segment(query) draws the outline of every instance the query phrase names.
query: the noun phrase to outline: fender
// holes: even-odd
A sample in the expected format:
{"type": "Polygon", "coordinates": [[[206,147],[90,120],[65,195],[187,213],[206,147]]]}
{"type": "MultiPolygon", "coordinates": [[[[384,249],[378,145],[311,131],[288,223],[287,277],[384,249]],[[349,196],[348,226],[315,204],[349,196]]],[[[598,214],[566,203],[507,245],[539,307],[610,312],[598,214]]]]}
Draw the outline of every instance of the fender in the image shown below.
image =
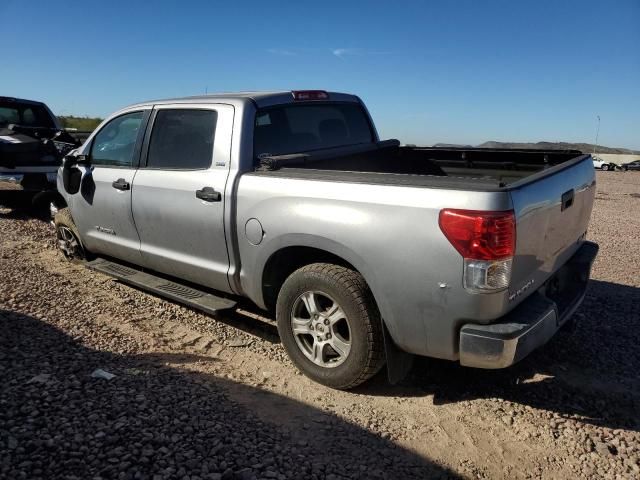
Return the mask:
{"type": "Polygon", "coordinates": [[[347,246],[325,237],[308,234],[291,233],[274,238],[262,245],[261,251],[257,261],[252,270],[253,272],[251,286],[247,285],[245,291],[249,298],[261,307],[265,308],[262,286],[262,277],[268,260],[280,250],[290,247],[309,247],[324,251],[340,258],[352,265],[364,278],[371,290],[382,317],[385,349],[387,361],[387,371],[390,383],[395,384],[404,378],[413,364],[413,355],[405,352],[397,345],[399,341],[396,320],[391,311],[382,290],[378,285],[376,274],[356,252],[347,246]]]}
{"type": "Polygon", "coordinates": [[[262,289],[262,276],[268,261],[276,252],[289,247],[309,247],[324,251],[341,258],[353,266],[364,278],[372,292],[385,324],[394,340],[398,343],[396,321],[392,313],[382,289],[378,286],[377,275],[355,251],[346,246],[328,238],[309,234],[291,233],[271,239],[260,245],[261,249],[255,264],[248,270],[243,269],[243,282],[246,295],[260,307],[265,308],[265,302],[262,289]],[[249,277],[245,276],[248,271],[253,272],[249,277]]]}

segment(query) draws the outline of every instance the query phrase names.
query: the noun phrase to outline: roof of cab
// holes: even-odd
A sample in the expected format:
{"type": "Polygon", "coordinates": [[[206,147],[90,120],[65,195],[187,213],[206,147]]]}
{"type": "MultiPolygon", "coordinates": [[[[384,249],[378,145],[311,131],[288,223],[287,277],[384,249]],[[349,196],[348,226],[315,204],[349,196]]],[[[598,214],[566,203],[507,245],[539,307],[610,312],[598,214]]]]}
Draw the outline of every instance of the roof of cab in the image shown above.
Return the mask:
{"type": "Polygon", "coordinates": [[[2,96],[0,96],[0,101],[20,103],[34,105],[45,105],[43,102],[34,100],[24,99],[12,97],[2,96]]]}
{"type": "MultiPolygon", "coordinates": [[[[293,103],[294,99],[291,91],[269,91],[267,92],[238,92],[218,93],[196,96],[174,98],[148,101],[132,105],[130,107],[180,103],[219,103],[224,100],[229,101],[254,102],[258,108],[285,103],[293,103]]],[[[329,95],[329,101],[336,101],[359,102],[359,98],[354,95],[336,92],[327,92],[329,95]]]]}

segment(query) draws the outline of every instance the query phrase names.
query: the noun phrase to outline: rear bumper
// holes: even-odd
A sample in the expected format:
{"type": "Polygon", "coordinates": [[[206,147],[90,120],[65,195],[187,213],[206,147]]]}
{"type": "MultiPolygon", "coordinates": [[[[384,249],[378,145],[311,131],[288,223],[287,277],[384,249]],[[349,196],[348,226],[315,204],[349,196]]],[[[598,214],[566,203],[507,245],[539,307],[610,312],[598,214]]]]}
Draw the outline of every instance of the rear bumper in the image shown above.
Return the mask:
{"type": "Polygon", "coordinates": [[[505,368],[521,360],[537,348],[543,345],[567,322],[583,301],[592,265],[598,251],[598,245],[591,242],[585,242],[569,261],[550,279],[543,286],[504,317],[489,325],[465,324],[460,331],[460,363],[465,366],[490,369],[505,368]]]}

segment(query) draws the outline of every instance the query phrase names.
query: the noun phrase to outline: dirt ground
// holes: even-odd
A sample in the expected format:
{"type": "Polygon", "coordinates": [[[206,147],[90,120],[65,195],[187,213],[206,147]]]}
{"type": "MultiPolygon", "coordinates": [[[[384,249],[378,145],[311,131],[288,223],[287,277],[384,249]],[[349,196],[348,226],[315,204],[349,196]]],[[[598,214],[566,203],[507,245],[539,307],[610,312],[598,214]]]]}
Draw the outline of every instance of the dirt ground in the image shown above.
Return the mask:
{"type": "Polygon", "coordinates": [[[272,321],[250,306],[216,319],[125,286],[105,276],[66,262],[55,248],[52,226],[21,211],[0,209],[0,478],[229,479],[277,478],[639,478],[640,469],[640,173],[597,172],[597,195],[588,238],[601,244],[587,297],[578,313],[579,325],[573,334],[561,332],[551,342],[514,367],[501,371],[472,370],[448,362],[420,359],[401,385],[388,386],[384,372],[353,392],[334,391],[314,383],[298,373],[285,356],[272,321]],[[90,376],[98,368],[117,375],[109,380],[90,376]]]}

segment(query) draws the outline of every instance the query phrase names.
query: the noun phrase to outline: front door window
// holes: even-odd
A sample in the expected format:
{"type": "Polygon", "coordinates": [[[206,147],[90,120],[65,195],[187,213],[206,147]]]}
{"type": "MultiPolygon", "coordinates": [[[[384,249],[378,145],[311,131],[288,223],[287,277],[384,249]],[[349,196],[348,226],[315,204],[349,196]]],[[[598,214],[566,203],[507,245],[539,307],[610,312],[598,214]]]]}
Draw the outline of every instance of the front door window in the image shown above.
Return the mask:
{"type": "Polygon", "coordinates": [[[131,168],[133,164],[134,151],[136,142],[143,117],[143,112],[134,112],[122,115],[112,120],[108,123],[98,132],[93,141],[91,152],[91,164],[98,166],[125,167],[131,168]]]}

